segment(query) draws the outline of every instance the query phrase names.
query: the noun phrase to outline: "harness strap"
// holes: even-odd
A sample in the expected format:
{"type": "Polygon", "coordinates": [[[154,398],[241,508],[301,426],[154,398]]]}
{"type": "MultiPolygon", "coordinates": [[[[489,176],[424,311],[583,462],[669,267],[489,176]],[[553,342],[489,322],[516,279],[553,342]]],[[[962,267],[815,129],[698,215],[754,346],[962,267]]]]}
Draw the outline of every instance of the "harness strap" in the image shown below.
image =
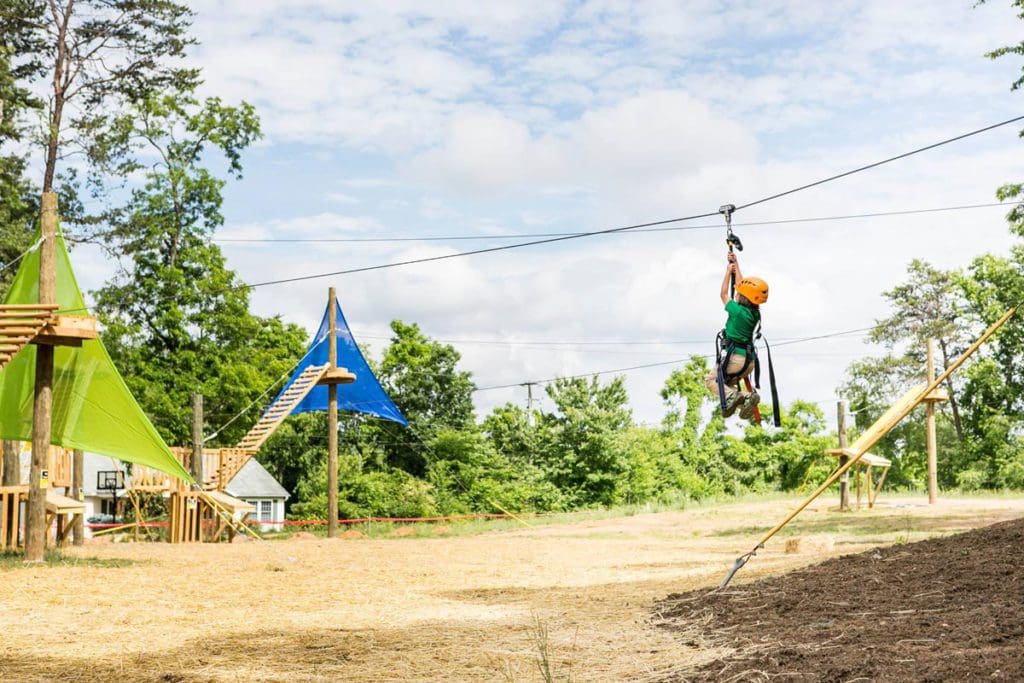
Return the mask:
{"type": "Polygon", "coordinates": [[[776,427],[781,427],[781,413],[780,404],[772,362],[771,356],[770,347],[766,339],[764,339],[765,347],[767,354],[770,386],[773,404],[773,422],[776,427]]]}
{"type": "Polygon", "coordinates": [[[725,330],[721,330],[716,337],[716,354],[717,360],[716,377],[721,410],[725,411],[727,402],[725,389],[726,385],[736,382],[746,375],[752,362],[757,369],[759,364],[753,343],[749,344],[741,344],[725,336],[725,330]],[[744,363],[738,371],[732,372],[727,371],[728,366],[737,348],[742,348],[746,351],[744,363]]]}

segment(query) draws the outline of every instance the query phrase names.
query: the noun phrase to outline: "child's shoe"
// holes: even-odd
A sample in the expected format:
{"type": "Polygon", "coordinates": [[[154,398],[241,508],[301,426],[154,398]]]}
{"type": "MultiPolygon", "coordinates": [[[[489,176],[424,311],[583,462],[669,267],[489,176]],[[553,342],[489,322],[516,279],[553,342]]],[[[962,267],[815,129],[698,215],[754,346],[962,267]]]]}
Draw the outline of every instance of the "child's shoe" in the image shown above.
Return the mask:
{"type": "Polygon", "coordinates": [[[739,418],[746,420],[750,420],[754,415],[759,405],[760,397],[756,390],[744,396],[744,402],[742,408],[739,413],[739,418]]]}
{"type": "Polygon", "coordinates": [[[731,397],[727,399],[725,406],[722,410],[722,415],[727,418],[733,415],[740,406],[744,404],[745,396],[737,390],[731,397]]]}

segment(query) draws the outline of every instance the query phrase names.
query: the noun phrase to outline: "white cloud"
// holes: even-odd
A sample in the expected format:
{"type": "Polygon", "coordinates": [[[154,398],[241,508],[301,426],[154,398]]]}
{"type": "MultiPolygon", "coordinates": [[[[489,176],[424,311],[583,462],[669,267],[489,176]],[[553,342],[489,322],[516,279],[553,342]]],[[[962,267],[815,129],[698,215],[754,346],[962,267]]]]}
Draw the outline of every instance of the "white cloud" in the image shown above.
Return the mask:
{"type": "MultiPolygon", "coordinates": [[[[729,201],[739,204],[996,120],[1020,108],[1008,89],[1019,65],[980,58],[987,49],[1017,41],[1020,25],[1008,7],[928,0],[817,3],[593,0],[582,2],[343,2],[229,0],[196,5],[202,48],[195,53],[210,93],[256,103],[268,135],[261,159],[318,152],[311,167],[288,165],[297,187],[316,187],[296,208],[271,205],[249,173],[227,204],[226,239],[591,230],[712,210],[729,201]]],[[[419,266],[256,289],[253,302],[262,313],[281,313],[311,329],[319,322],[328,284],[335,284],[353,328],[384,336],[393,317],[418,322],[432,335],[455,338],[707,340],[707,345],[562,349],[463,345],[464,362],[482,385],[663,361],[667,354],[707,353],[722,319],[717,293],[723,256],[721,229],[606,237],[419,266]]],[[[905,263],[916,256],[953,268],[983,250],[1003,251],[1010,241],[997,209],[844,222],[737,228],[746,243],[743,266],[773,284],[764,320],[770,338],[794,337],[859,327],[885,314],[880,293],[902,279],[905,263]]],[[[737,213],[738,222],[980,202],[990,198],[996,185],[1019,176],[1019,140],[1008,129],[737,213]]],[[[252,282],[448,253],[480,244],[463,242],[452,245],[224,243],[230,264],[252,282]]],[[[856,338],[779,348],[778,358],[784,398],[829,399],[848,361],[865,350],[856,338]]],[[[637,417],[655,420],[663,412],[656,392],[671,368],[653,368],[628,375],[637,417]]],[[[481,408],[524,394],[513,390],[478,394],[481,408]]],[[[86,279],[102,280],[102,268],[82,266],[86,279]]]]}

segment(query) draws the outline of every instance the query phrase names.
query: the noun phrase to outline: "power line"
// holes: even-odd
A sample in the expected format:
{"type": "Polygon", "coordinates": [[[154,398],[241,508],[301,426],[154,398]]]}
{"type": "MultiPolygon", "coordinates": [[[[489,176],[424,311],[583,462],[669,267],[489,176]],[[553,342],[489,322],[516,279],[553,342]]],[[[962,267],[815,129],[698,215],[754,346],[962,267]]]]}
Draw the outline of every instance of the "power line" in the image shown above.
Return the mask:
{"type": "MultiPolygon", "coordinates": [[[[516,340],[494,339],[447,339],[430,336],[431,341],[439,343],[452,344],[480,345],[553,347],[570,346],[656,346],[679,345],[708,345],[710,340],[653,340],[633,341],[561,340],[516,340]]],[[[355,338],[383,340],[391,339],[391,335],[353,334],[355,338]]],[[[789,342],[804,340],[806,337],[789,337],[779,339],[775,346],[784,345],[789,342]]],[[[866,327],[847,331],[846,334],[870,331],[874,327],[866,327]]]]}
{"type": "MultiPolygon", "coordinates": [[[[418,242],[475,241],[553,237],[584,236],[589,233],[571,232],[550,232],[548,233],[526,233],[454,235],[430,236],[347,238],[215,238],[213,242],[224,243],[395,243],[418,242]]],[[[885,211],[865,213],[744,222],[734,222],[733,227],[744,227],[838,221],[856,219],[887,217],[1000,207],[1011,207],[1015,204],[1003,202],[987,203],[930,208],[885,211]]],[[[621,235],[715,229],[722,229],[721,224],[703,224],[705,225],[641,228],[624,232],[608,234],[621,235]]]]}
{"type": "MultiPolygon", "coordinates": [[[[688,216],[641,223],[619,227],[534,240],[512,244],[421,258],[315,274],[299,276],[236,286],[236,288],[251,288],[367,272],[411,265],[435,262],[474,255],[484,254],[596,236],[629,231],[710,217],[719,214],[718,210],[688,216]]],[[[913,150],[862,166],[740,205],[735,210],[740,210],[815,187],[905,158],[1013,123],[1024,120],[1023,115],[933,143],[913,150]]]]}
{"type": "MultiPolygon", "coordinates": [[[[547,384],[560,379],[576,379],[637,370],[676,364],[687,361],[696,356],[692,355],[685,358],[642,364],[620,368],[602,370],[557,377],[540,380],[533,380],[481,387],[476,388],[473,393],[522,386],[528,383],[535,384],[547,384]]],[[[861,328],[857,329],[825,334],[794,339],[777,343],[773,346],[778,347],[852,334],[869,330],[874,328],[861,328]]],[[[714,358],[713,354],[702,354],[697,357],[714,358]]]]}

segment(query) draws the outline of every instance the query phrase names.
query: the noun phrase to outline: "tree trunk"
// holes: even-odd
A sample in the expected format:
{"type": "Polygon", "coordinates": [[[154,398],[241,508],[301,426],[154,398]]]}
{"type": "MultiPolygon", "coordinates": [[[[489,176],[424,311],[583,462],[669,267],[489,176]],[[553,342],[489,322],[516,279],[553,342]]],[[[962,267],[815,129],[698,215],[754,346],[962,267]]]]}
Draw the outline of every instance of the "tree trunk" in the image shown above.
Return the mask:
{"type": "Polygon", "coordinates": [[[5,486],[16,486],[20,484],[20,454],[19,441],[4,440],[2,445],[3,451],[3,466],[2,479],[0,479],[0,485],[5,486]]]}
{"type": "MultiPolygon", "coordinates": [[[[54,364],[54,346],[39,343],[36,347],[36,358],[32,437],[32,453],[25,523],[25,562],[43,562],[47,530],[46,522],[46,502],[48,479],[42,476],[47,466],[52,434],[51,429],[54,364]]],[[[41,229],[44,240],[40,248],[39,264],[39,302],[45,304],[56,303],[56,250],[57,198],[51,191],[42,194],[41,229]]]]}
{"type": "MultiPolygon", "coordinates": [[[[956,398],[952,381],[952,376],[946,379],[946,384],[949,395],[949,400],[955,428],[959,442],[963,443],[964,439],[962,424],[958,404],[956,398]]],[[[948,367],[949,359],[945,340],[939,339],[939,345],[942,356],[944,369],[948,367]]]]}
{"type": "Polygon", "coordinates": [[[52,192],[58,152],[60,133],[65,96],[69,84],[66,79],[68,66],[67,61],[67,35],[68,27],[75,0],[68,0],[64,15],[60,17],[54,9],[54,22],[59,22],[57,40],[57,52],[52,83],[53,87],[53,107],[50,117],[44,175],[43,192],[52,192]]]}

